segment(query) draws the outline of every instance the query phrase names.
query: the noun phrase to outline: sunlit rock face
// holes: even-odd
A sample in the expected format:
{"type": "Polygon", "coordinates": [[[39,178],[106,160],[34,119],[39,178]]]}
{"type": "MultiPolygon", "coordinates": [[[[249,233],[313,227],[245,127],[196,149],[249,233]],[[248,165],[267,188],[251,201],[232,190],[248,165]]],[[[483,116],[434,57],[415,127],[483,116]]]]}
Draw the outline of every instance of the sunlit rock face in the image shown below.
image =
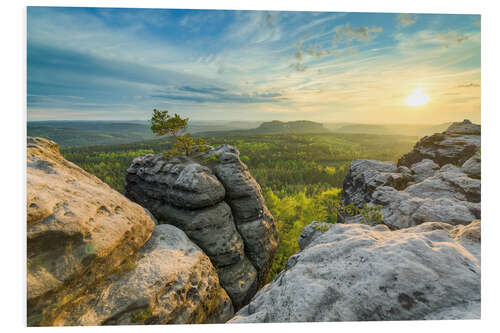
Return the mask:
{"type": "Polygon", "coordinates": [[[141,249],[102,281],[83,295],[66,305],[64,309],[54,320],[54,325],[97,325],[166,324],[221,323],[232,317],[233,309],[230,298],[221,286],[216,272],[208,257],[179,229],[171,225],[160,225],[155,228],[151,237],[141,249]]]}
{"type": "MultiPolygon", "coordinates": [[[[461,123],[454,123],[445,132],[422,138],[410,153],[403,156],[398,163],[361,160],[356,160],[351,163],[350,170],[344,182],[342,204],[346,205],[353,204],[361,208],[366,204],[370,206],[380,205],[383,218],[383,223],[394,229],[410,227],[424,222],[437,221],[455,224],[466,224],[481,217],[481,185],[480,126],[466,120],[461,123]]],[[[358,216],[340,217],[340,222],[361,222],[358,216]]]]}
{"type": "Polygon", "coordinates": [[[480,272],[480,221],[476,220],[466,226],[435,222],[424,223],[418,226],[394,231],[383,225],[371,226],[360,224],[334,224],[318,233],[311,234],[307,226],[299,239],[308,239],[309,243],[304,245],[301,251],[290,257],[284,270],[272,282],[261,289],[248,305],[241,309],[228,323],[351,321],[451,319],[479,319],[481,295],[480,272]]]}
{"type": "Polygon", "coordinates": [[[231,298],[236,309],[244,306],[264,283],[278,245],[278,236],[273,218],[265,204],[260,187],[239,158],[239,151],[233,147],[224,145],[204,152],[195,152],[189,156],[177,156],[166,159],[161,155],[148,155],[136,158],[127,171],[125,195],[149,210],[159,222],[171,224],[181,229],[209,256],[217,271],[222,285],[231,298]]]}
{"type": "Polygon", "coordinates": [[[232,316],[233,310],[230,299],[220,284],[219,279],[209,258],[180,230],[172,226],[161,226],[156,228],[154,218],[142,207],[123,196],[98,179],[62,157],[55,142],[40,138],[28,138],[27,148],[27,321],[29,326],[124,324],[139,322],[156,323],[223,322],[232,316]]]}

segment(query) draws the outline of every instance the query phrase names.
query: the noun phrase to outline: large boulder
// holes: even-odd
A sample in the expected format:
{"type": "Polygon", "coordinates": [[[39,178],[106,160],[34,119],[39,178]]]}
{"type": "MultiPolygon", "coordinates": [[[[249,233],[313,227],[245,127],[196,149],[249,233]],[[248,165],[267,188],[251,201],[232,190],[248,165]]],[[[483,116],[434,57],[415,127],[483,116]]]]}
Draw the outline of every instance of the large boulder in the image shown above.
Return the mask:
{"type": "Polygon", "coordinates": [[[472,178],[481,179],[481,157],[480,152],[478,152],[470,158],[463,164],[461,168],[463,172],[472,178]]]}
{"type": "Polygon", "coordinates": [[[219,323],[228,320],[234,314],[231,301],[223,288],[221,288],[217,274],[209,259],[198,246],[193,243],[181,230],[171,225],[159,225],[155,229],[149,241],[135,254],[102,281],[83,295],[68,303],[54,320],[54,325],[76,325],[80,326],[142,324],[179,324],[202,323],[219,323]]]}
{"type": "MultiPolygon", "coordinates": [[[[400,159],[398,168],[391,162],[383,162],[367,160],[356,160],[352,162],[342,190],[342,204],[346,206],[352,204],[362,209],[364,205],[381,207],[382,219],[383,223],[394,229],[410,227],[425,222],[434,221],[447,222],[453,224],[466,224],[481,217],[481,183],[480,179],[481,161],[479,150],[480,146],[480,126],[466,121],[452,124],[447,131],[434,135],[444,138],[436,145],[434,139],[424,138],[418,143],[410,154],[400,159]],[[411,160],[412,164],[404,164],[411,160]],[[468,139],[470,144],[464,144],[468,139]]],[[[347,223],[360,221],[360,215],[346,216],[339,215],[339,221],[347,223]]]]}
{"type": "Polygon", "coordinates": [[[163,322],[185,322],[190,319],[199,322],[222,322],[228,319],[232,311],[230,299],[219,285],[218,278],[210,261],[195,244],[189,243],[183,232],[177,229],[160,229],[154,232],[155,222],[149,212],[112,189],[96,177],[63,158],[54,142],[39,138],[27,138],[27,314],[29,326],[128,323],[119,314],[141,309],[149,299],[154,314],[163,322]],[[167,291],[174,274],[183,277],[192,275],[198,286],[188,284],[188,279],[179,280],[174,291],[180,289],[178,297],[167,291]],[[185,295],[181,288],[193,288],[189,293],[198,297],[203,308],[193,309],[194,301],[185,295]],[[170,311],[166,302],[158,303],[158,296],[167,297],[177,298],[170,311]],[[107,303],[98,303],[97,299],[117,297],[107,303]],[[112,295],[106,294],[110,290],[117,291],[112,295]]]}
{"type": "Polygon", "coordinates": [[[136,158],[127,170],[125,195],[149,210],[161,223],[172,224],[183,230],[210,258],[218,273],[222,284],[231,298],[235,308],[239,308],[248,302],[255,293],[264,283],[278,244],[278,236],[274,221],[265,204],[260,187],[239,158],[238,150],[228,145],[224,145],[216,149],[212,148],[203,152],[195,152],[188,156],[176,156],[166,159],[161,155],[147,155],[136,158]]]}
{"type": "Polygon", "coordinates": [[[34,325],[48,323],[56,312],[70,299],[74,298],[89,285],[102,278],[129,256],[138,250],[149,238],[154,228],[154,222],[143,208],[127,199],[94,176],[61,157],[56,143],[40,138],[28,138],[27,143],[27,254],[28,258],[27,277],[28,323],[34,325]]]}
{"type": "Polygon", "coordinates": [[[445,319],[479,319],[481,295],[480,250],[480,221],[474,221],[466,226],[435,222],[428,222],[415,227],[392,231],[385,225],[370,226],[359,224],[335,224],[323,232],[317,233],[301,251],[289,258],[285,269],[269,284],[260,290],[248,305],[241,309],[228,323],[353,321],[445,319]]]}

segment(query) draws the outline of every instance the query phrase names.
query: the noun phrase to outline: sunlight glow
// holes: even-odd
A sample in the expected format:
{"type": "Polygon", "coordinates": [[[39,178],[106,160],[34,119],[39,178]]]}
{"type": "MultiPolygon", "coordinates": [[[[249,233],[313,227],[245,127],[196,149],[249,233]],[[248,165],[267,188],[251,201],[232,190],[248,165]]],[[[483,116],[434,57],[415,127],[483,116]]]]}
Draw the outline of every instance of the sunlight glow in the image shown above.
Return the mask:
{"type": "Polygon", "coordinates": [[[405,104],[412,107],[419,106],[426,104],[429,100],[429,96],[426,94],[422,92],[422,88],[418,88],[414,90],[413,90],[412,94],[408,96],[406,100],[405,99],[405,104]]]}

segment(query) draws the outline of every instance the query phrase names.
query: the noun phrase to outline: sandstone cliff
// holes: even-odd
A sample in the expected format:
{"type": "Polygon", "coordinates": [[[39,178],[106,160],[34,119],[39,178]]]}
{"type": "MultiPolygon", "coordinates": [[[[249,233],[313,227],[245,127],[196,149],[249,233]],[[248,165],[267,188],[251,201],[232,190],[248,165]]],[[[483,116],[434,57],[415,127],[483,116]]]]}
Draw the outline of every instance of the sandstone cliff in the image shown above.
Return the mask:
{"type": "Polygon", "coordinates": [[[172,226],[155,227],[155,222],[147,211],[61,156],[55,143],[41,138],[27,138],[27,280],[28,326],[64,325],[92,325],[126,323],[167,323],[222,322],[230,318],[233,312],[231,301],[223,288],[211,262],[198,246],[190,241],[182,231],[172,226]]]}

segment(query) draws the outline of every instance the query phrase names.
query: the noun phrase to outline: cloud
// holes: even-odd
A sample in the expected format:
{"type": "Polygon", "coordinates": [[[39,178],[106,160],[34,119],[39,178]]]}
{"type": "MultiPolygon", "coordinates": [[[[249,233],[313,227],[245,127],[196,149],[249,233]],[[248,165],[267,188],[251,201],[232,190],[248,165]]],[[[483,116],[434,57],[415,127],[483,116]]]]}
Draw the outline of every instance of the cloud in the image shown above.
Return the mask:
{"type": "Polygon", "coordinates": [[[377,34],[383,31],[382,27],[378,27],[374,26],[370,27],[365,26],[361,26],[357,28],[351,28],[350,23],[345,23],[347,24],[335,27],[335,34],[334,39],[337,41],[344,40],[349,43],[349,42],[356,41],[364,42],[369,41],[377,37],[377,34]]]}
{"type": "Polygon", "coordinates": [[[418,19],[419,29],[397,29],[394,14],[321,13],[289,12],[225,11],[191,11],[187,10],[158,12],[153,23],[149,22],[155,11],[117,10],[111,9],[96,15],[92,9],[28,11],[28,118],[78,119],[126,119],[148,118],[153,107],[171,109],[195,119],[262,119],[286,112],[300,119],[331,119],[334,109],[336,119],[376,121],[426,121],[433,118],[447,121],[452,117],[475,111],[481,100],[476,99],[449,107],[451,98],[480,96],[480,89],[473,85],[480,82],[480,28],[473,23],[479,16],[438,15],[436,20],[418,19]],[[433,98],[426,111],[409,115],[401,112],[402,102],[415,85],[422,85],[433,98]],[[443,96],[444,91],[461,94],[456,96],[443,96]],[[377,112],[373,112],[373,105],[377,105],[377,112]],[[444,50],[445,44],[452,52],[444,50]]]}
{"type": "Polygon", "coordinates": [[[269,12],[253,11],[248,12],[240,12],[240,15],[237,15],[235,21],[226,28],[227,34],[225,37],[228,41],[239,44],[243,47],[247,47],[251,45],[278,41],[281,37],[281,30],[277,23],[277,15],[269,12]]]}
{"type": "Polygon", "coordinates": [[[279,92],[271,92],[235,93],[223,88],[215,87],[201,87],[184,86],[180,87],[170,87],[158,90],[157,92],[151,95],[152,98],[199,103],[261,103],[285,101],[288,99],[279,92]]]}
{"type": "Polygon", "coordinates": [[[439,34],[438,39],[443,43],[444,43],[443,47],[447,49],[451,46],[450,45],[463,43],[469,40],[469,36],[462,34],[464,33],[459,33],[453,30],[449,30],[447,33],[443,33],[439,34]]]}
{"type": "Polygon", "coordinates": [[[414,33],[410,34],[400,32],[395,34],[394,38],[398,43],[400,49],[404,49],[412,52],[417,48],[433,49],[432,48],[446,49],[463,45],[470,41],[473,41],[472,45],[479,44],[480,42],[480,34],[476,33],[468,33],[467,35],[461,32],[454,30],[450,30],[443,32],[428,29],[424,30],[420,30],[414,33]]]}
{"type": "Polygon", "coordinates": [[[383,31],[382,27],[372,26],[373,27],[364,26],[360,26],[356,28],[352,28],[348,22],[347,24],[337,26],[333,28],[334,36],[333,35],[334,42],[332,47],[325,47],[318,41],[304,45],[300,39],[295,45],[295,50],[293,54],[293,63],[289,66],[299,72],[303,72],[309,68],[309,66],[303,63],[310,60],[320,59],[326,56],[339,56],[344,52],[346,55],[353,56],[358,53],[358,48],[351,45],[354,41],[365,43],[375,38],[383,31]],[[347,47],[342,51],[335,47],[340,43],[347,47]]]}
{"type": "Polygon", "coordinates": [[[397,27],[400,28],[404,28],[412,25],[415,24],[417,17],[418,16],[414,14],[402,13],[397,16],[397,27]]]}
{"type": "Polygon", "coordinates": [[[295,62],[297,63],[293,63],[289,66],[299,72],[303,72],[307,70],[308,66],[305,65],[300,62],[295,62]]]}

